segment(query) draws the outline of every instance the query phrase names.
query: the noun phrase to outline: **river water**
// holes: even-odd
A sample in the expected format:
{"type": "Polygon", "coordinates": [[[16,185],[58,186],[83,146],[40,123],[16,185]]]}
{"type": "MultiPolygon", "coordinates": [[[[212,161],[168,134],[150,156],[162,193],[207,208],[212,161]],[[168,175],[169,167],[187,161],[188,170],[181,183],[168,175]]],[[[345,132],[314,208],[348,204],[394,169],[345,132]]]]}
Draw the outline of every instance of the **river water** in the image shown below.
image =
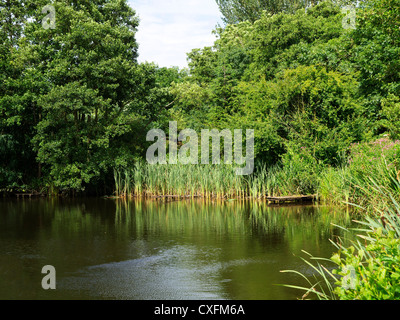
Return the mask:
{"type": "Polygon", "coordinates": [[[167,202],[163,201],[126,201],[111,199],[78,198],[74,199],[0,199],[0,299],[66,299],[199,300],[290,300],[299,298],[303,292],[282,286],[280,284],[306,285],[305,281],[293,273],[282,273],[281,270],[295,270],[311,277],[314,271],[299,257],[305,257],[304,250],[315,256],[328,258],[336,251],[330,240],[345,236],[342,229],[333,225],[350,226],[352,217],[346,209],[314,205],[273,207],[261,202],[249,201],[218,201],[188,200],[167,202]],[[46,265],[54,266],[56,273],[56,290],[46,290],[42,289],[42,268],[46,265]]]}

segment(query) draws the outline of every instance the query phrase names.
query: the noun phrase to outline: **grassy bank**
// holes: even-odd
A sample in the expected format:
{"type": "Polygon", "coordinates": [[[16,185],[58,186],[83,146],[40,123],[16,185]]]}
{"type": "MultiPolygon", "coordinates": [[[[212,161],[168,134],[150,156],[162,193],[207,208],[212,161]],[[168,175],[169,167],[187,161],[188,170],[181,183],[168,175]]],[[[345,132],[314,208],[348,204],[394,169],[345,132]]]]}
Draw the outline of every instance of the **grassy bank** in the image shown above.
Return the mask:
{"type": "Polygon", "coordinates": [[[400,151],[400,141],[391,141],[387,138],[383,138],[369,143],[352,145],[338,166],[334,167],[312,160],[287,161],[270,167],[264,164],[257,164],[253,174],[246,176],[239,176],[235,174],[235,167],[231,165],[167,165],[150,165],[144,162],[137,162],[134,167],[114,172],[115,190],[115,195],[121,197],[145,197],[174,195],[172,196],[214,198],[224,199],[229,198],[241,198],[264,199],[269,196],[285,196],[294,195],[317,194],[320,201],[331,204],[346,203],[350,202],[365,205],[382,199],[372,199],[370,191],[370,182],[372,178],[377,185],[396,189],[399,181],[397,157],[400,151]]]}

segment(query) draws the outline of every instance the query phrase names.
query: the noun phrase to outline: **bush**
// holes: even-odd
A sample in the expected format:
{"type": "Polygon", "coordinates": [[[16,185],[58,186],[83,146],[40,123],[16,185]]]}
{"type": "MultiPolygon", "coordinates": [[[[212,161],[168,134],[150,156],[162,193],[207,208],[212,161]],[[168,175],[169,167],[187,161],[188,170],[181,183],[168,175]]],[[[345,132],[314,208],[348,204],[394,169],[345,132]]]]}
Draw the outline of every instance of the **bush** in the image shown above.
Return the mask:
{"type": "Polygon", "coordinates": [[[281,174],[285,175],[280,180],[287,180],[292,186],[292,194],[313,194],[317,192],[319,183],[319,176],[322,170],[322,164],[310,153],[312,152],[305,147],[300,147],[297,152],[290,150],[282,157],[282,162],[283,166],[281,174]]]}
{"type": "Polygon", "coordinates": [[[387,163],[388,168],[394,167],[398,167],[398,158],[400,154],[400,140],[392,141],[386,136],[384,137],[368,143],[355,143],[350,148],[349,166],[353,175],[361,176],[372,175],[375,177],[381,175],[381,167],[376,165],[381,163],[382,161],[387,163]]]}
{"type": "Polygon", "coordinates": [[[391,205],[390,200],[387,196],[388,192],[397,197],[399,186],[399,170],[398,157],[400,154],[400,141],[391,141],[387,136],[368,143],[353,144],[350,149],[350,153],[348,169],[349,169],[348,178],[351,190],[351,197],[350,201],[366,207],[374,207],[380,209],[391,205]],[[385,192],[376,192],[376,187],[388,189],[385,192]]]}
{"type": "Polygon", "coordinates": [[[378,229],[371,235],[367,238],[370,244],[364,247],[362,245],[358,250],[353,246],[349,247],[334,255],[331,259],[340,266],[332,272],[341,276],[334,291],[340,300],[400,300],[400,239],[396,238],[393,230],[387,234],[383,234],[382,229],[378,229]]]}

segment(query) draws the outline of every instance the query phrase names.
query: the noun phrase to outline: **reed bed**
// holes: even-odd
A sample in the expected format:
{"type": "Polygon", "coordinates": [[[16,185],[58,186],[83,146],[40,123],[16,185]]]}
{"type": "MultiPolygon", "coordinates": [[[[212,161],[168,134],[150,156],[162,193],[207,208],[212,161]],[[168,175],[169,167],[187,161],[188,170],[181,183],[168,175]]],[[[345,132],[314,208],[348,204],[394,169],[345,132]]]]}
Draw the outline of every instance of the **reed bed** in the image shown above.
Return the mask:
{"type": "Polygon", "coordinates": [[[340,177],[341,172],[335,169],[328,169],[312,181],[304,181],[306,174],[299,174],[299,170],[295,170],[291,167],[284,167],[277,165],[269,168],[264,164],[260,164],[255,167],[254,173],[248,176],[240,176],[235,174],[235,167],[227,165],[152,165],[138,162],[133,168],[118,171],[114,171],[115,193],[116,197],[166,197],[171,196],[193,198],[199,197],[204,198],[217,198],[221,199],[236,198],[267,199],[267,197],[315,194],[321,193],[323,199],[331,203],[342,202],[349,199],[347,195],[350,191],[350,185],[339,182],[346,177],[340,177]]]}
{"type": "Polygon", "coordinates": [[[115,194],[119,197],[146,197],[169,196],[215,198],[242,198],[248,196],[248,181],[243,177],[235,175],[235,169],[233,166],[221,165],[153,165],[138,163],[132,168],[114,172],[115,188],[115,194]]]}
{"type": "Polygon", "coordinates": [[[379,186],[386,186],[396,191],[400,189],[398,185],[400,171],[398,171],[397,158],[391,159],[384,155],[372,159],[367,157],[365,152],[360,157],[356,155],[349,159],[344,161],[337,167],[318,165],[304,165],[303,163],[291,162],[284,164],[280,163],[270,167],[263,163],[257,163],[251,175],[245,176],[236,175],[236,166],[224,164],[218,165],[186,165],[180,164],[152,165],[145,162],[137,162],[133,167],[114,171],[115,193],[116,197],[156,197],[217,198],[221,199],[240,198],[263,199],[273,196],[287,196],[316,194],[320,203],[333,204],[343,204],[356,203],[363,206],[383,204],[382,197],[371,191],[371,176],[379,186]]]}
{"type": "Polygon", "coordinates": [[[231,165],[187,165],[161,164],[153,165],[139,162],[132,168],[114,171],[115,193],[116,197],[164,197],[171,196],[193,198],[197,197],[226,199],[231,198],[241,198],[264,199],[270,196],[279,196],[307,194],[316,190],[302,187],[301,179],[293,169],[279,166],[268,167],[264,164],[257,164],[253,174],[246,176],[236,175],[235,167],[231,165]]]}

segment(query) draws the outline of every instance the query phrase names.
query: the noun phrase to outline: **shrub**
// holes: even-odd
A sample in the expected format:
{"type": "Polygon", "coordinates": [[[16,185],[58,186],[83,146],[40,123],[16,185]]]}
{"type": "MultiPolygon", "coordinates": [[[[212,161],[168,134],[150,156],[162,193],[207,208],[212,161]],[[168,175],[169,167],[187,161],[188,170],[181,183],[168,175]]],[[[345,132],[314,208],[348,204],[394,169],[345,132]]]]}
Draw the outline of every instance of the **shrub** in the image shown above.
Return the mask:
{"type": "Polygon", "coordinates": [[[332,272],[341,276],[334,291],[340,300],[400,300],[400,239],[396,238],[393,230],[387,234],[383,234],[382,229],[378,229],[368,237],[369,244],[364,247],[362,246],[357,249],[353,246],[345,248],[333,256],[332,260],[338,264],[338,268],[332,272]]]}
{"type": "Polygon", "coordinates": [[[384,137],[368,143],[356,143],[351,146],[350,149],[349,165],[353,174],[358,175],[375,175],[381,173],[379,165],[377,166],[383,159],[388,165],[388,167],[398,167],[398,157],[400,154],[400,140],[392,141],[388,137],[384,137]]]}

